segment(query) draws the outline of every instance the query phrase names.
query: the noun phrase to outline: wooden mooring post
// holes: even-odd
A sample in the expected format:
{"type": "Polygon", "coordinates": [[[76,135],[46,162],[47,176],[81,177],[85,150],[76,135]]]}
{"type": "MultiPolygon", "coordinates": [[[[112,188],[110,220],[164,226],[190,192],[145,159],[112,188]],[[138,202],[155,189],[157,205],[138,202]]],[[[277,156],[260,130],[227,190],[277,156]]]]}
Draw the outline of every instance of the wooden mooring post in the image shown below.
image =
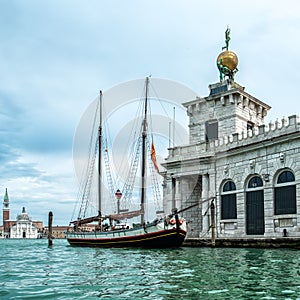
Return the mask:
{"type": "Polygon", "coordinates": [[[212,232],[211,241],[211,246],[214,247],[215,247],[216,235],[216,230],[215,213],[215,207],[214,200],[211,201],[211,207],[210,205],[211,211],[211,228],[212,232]]]}
{"type": "Polygon", "coordinates": [[[53,215],[52,211],[49,212],[48,221],[48,246],[52,246],[53,245],[52,236],[52,227],[53,215]]]}

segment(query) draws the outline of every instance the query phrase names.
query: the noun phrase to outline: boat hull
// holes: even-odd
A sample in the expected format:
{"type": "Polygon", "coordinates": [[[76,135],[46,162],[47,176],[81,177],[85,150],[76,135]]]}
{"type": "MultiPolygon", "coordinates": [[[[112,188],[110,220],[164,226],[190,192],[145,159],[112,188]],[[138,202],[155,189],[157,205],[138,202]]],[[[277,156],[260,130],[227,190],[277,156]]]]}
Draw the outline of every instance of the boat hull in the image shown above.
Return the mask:
{"type": "Polygon", "coordinates": [[[172,248],[181,246],[186,236],[186,230],[183,226],[177,227],[175,226],[164,229],[149,227],[138,229],[114,231],[102,232],[74,232],[66,233],[67,239],[71,246],[108,248],[116,247],[131,247],[154,248],[172,248]]]}

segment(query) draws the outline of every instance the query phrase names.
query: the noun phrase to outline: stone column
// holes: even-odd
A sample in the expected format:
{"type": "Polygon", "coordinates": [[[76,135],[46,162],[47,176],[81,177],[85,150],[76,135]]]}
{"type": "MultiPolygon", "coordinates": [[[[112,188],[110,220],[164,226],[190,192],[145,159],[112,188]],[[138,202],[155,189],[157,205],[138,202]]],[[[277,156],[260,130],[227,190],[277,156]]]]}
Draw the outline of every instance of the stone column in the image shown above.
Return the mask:
{"type": "Polygon", "coordinates": [[[209,195],[209,175],[207,174],[203,174],[202,177],[202,195],[201,199],[202,203],[202,232],[205,233],[208,231],[209,227],[209,210],[208,212],[209,203],[210,202],[206,201],[209,195]]]}
{"type": "Polygon", "coordinates": [[[215,173],[211,173],[209,176],[209,197],[215,197],[216,195],[216,175],[215,173]]]}
{"type": "MultiPolygon", "coordinates": [[[[185,206],[186,204],[186,200],[187,196],[185,195],[190,194],[190,191],[188,190],[189,180],[187,177],[181,177],[180,180],[180,196],[181,200],[179,204],[182,206],[184,204],[185,206]]],[[[184,207],[180,207],[182,208],[184,207]]]]}
{"type": "Polygon", "coordinates": [[[181,203],[180,204],[181,200],[181,178],[179,177],[176,178],[175,195],[175,208],[180,209],[181,203]]]}
{"type": "Polygon", "coordinates": [[[172,182],[171,178],[166,178],[165,181],[165,185],[163,189],[163,209],[165,213],[169,213],[171,211],[172,201],[172,182]]]}

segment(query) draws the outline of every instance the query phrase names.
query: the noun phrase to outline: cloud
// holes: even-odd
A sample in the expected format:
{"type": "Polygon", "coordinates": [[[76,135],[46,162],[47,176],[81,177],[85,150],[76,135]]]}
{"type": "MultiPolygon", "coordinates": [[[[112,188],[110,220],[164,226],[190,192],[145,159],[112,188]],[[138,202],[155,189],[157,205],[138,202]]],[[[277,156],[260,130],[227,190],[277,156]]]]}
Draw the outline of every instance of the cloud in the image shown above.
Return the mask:
{"type": "Polygon", "coordinates": [[[300,25],[300,13],[298,0],[285,2],[266,0],[239,1],[235,0],[221,1],[176,0],[172,1],[99,1],[93,0],[86,2],[70,0],[61,1],[13,0],[0,3],[1,16],[0,23],[1,46],[0,51],[0,160],[1,164],[0,187],[9,187],[9,192],[16,205],[26,204],[28,212],[32,215],[47,221],[46,210],[55,209],[60,216],[60,222],[65,224],[69,221],[70,209],[66,205],[76,200],[76,189],[72,164],[72,140],[83,112],[98,94],[99,89],[108,90],[115,85],[129,80],[143,78],[151,74],[157,78],[166,78],[188,85],[201,96],[208,95],[208,85],[218,81],[218,72],[215,61],[224,43],[224,31],[229,23],[231,30],[230,48],[239,56],[239,71],[236,76],[236,81],[245,87],[246,91],[272,106],[268,120],[299,113],[296,105],[297,83],[300,79],[298,54],[300,50],[300,42],[297,38],[300,25]]]}
{"type": "Polygon", "coordinates": [[[36,165],[32,163],[24,163],[17,161],[9,161],[2,165],[1,170],[2,174],[1,176],[2,180],[6,178],[5,174],[9,174],[10,178],[10,179],[23,177],[36,178],[40,177],[42,174],[36,167],[36,165]]]}

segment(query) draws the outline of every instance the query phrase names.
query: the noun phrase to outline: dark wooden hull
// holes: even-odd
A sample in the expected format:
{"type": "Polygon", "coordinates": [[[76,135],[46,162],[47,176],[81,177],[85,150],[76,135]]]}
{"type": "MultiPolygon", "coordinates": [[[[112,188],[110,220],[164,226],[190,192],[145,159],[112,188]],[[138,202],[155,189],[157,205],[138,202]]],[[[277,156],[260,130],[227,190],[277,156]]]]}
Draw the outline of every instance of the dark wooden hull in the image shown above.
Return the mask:
{"type": "Polygon", "coordinates": [[[156,232],[146,233],[138,235],[118,236],[116,235],[119,232],[111,233],[111,237],[106,236],[102,238],[100,233],[97,237],[97,235],[90,233],[79,233],[73,236],[73,234],[67,235],[67,239],[71,246],[90,247],[109,248],[116,247],[130,247],[153,248],[172,248],[181,246],[184,240],[186,235],[186,231],[181,229],[177,230],[174,228],[170,229],[162,230],[156,232]]]}

